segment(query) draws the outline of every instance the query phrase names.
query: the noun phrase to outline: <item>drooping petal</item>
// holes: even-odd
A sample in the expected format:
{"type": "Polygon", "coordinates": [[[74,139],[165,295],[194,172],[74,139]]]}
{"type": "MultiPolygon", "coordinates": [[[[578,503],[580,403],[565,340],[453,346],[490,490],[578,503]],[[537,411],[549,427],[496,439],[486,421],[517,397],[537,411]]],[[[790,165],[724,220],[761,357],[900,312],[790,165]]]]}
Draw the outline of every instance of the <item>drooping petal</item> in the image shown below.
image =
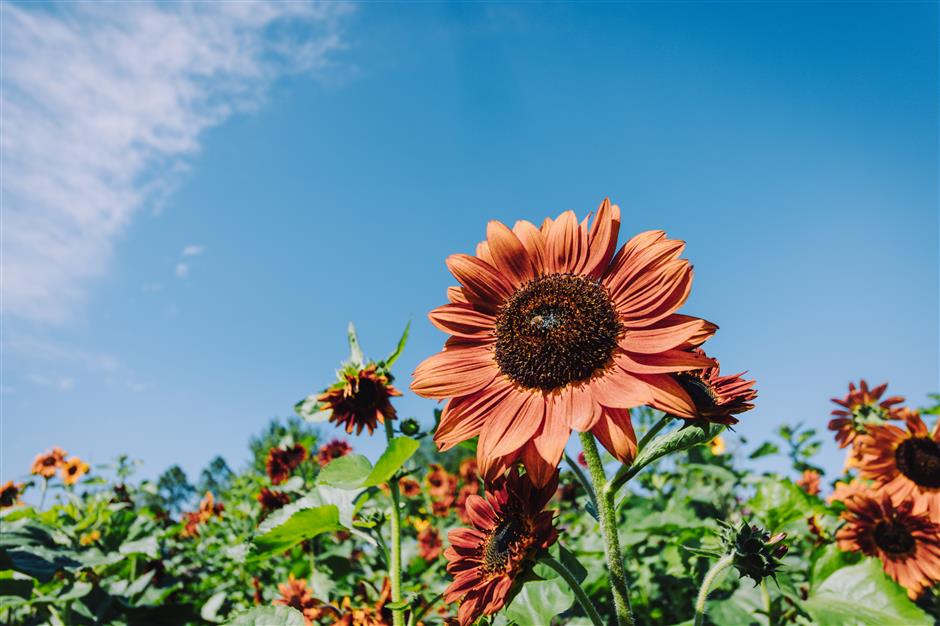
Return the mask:
{"type": "Polygon", "coordinates": [[[544,487],[553,479],[567,443],[570,437],[571,429],[560,419],[556,416],[547,415],[538,434],[522,448],[522,461],[526,468],[527,474],[531,475],[532,483],[537,487],[544,487]]]}
{"type": "Polygon", "coordinates": [[[513,386],[504,376],[500,375],[489,385],[475,393],[451,399],[442,413],[440,422],[435,432],[434,438],[441,451],[446,451],[462,441],[479,435],[486,422],[509,394],[513,392],[513,386]]]}
{"type": "Polygon", "coordinates": [[[697,417],[697,408],[691,397],[673,377],[667,374],[648,374],[639,376],[649,387],[653,398],[650,403],[652,407],[678,417],[692,419],[697,417]]]}
{"type": "Polygon", "coordinates": [[[591,431],[608,451],[623,464],[630,464],[635,457],[637,450],[637,439],[632,423],[631,415],[629,410],[604,407],[602,415],[591,431]]]}
{"type": "Polygon", "coordinates": [[[597,402],[604,406],[627,409],[647,404],[653,399],[648,386],[637,377],[619,368],[615,365],[602,376],[592,380],[591,385],[592,393],[597,402]]]}
{"type": "Polygon", "coordinates": [[[708,368],[716,366],[716,361],[699,351],[668,350],[653,354],[633,354],[621,351],[615,352],[614,359],[616,365],[628,372],[636,374],[646,374],[678,372],[708,368]]]}
{"type": "Polygon", "coordinates": [[[514,391],[493,413],[481,431],[478,447],[478,455],[491,456],[502,456],[517,450],[534,435],[541,425],[544,415],[544,401],[540,393],[514,391]]]}

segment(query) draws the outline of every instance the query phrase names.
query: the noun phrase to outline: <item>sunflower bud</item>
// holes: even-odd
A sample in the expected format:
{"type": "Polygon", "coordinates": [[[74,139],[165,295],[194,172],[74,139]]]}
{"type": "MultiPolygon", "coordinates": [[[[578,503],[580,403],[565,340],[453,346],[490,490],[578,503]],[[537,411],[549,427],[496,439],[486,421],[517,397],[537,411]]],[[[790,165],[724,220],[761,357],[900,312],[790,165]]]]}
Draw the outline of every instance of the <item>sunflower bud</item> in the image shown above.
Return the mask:
{"type": "Polygon", "coordinates": [[[788,546],[782,542],[786,539],[786,533],[778,533],[772,536],[758,526],[743,522],[739,528],[729,526],[725,534],[724,540],[729,552],[733,554],[733,564],[742,577],[749,577],[755,581],[755,586],[763,579],[767,577],[775,578],[775,574],[780,568],[779,559],[786,554],[788,546]]]}
{"type": "Polygon", "coordinates": [[[420,426],[417,420],[413,418],[408,418],[401,421],[400,428],[401,433],[406,436],[413,437],[420,433],[420,426]]]}

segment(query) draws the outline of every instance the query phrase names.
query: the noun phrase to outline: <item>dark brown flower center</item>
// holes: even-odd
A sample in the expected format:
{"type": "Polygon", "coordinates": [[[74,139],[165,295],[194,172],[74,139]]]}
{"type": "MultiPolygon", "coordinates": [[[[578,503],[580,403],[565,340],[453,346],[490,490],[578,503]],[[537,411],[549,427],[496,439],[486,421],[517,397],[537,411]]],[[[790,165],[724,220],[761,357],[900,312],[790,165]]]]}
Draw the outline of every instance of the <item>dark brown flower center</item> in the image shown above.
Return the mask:
{"type": "Polygon", "coordinates": [[[12,506],[16,501],[18,495],[18,491],[15,487],[11,487],[0,491],[0,506],[7,507],[12,506]]]}
{"type": "Polygon", "coordinates": [[[504,568],[508,560],[527,533],[527,528],[520,516],[514,515],[501,520],[486,540],[484,547],[484,569],[488,571],[496,571],[504,568]]]}
{"type": "Polygon", "coordinates": [[[687,392],[697,408],[700,410],[706,410],[716,407],[718,400],[712,387],[699,376],[693,373],[680,373],[675,375],[675,378],[682,388],[687,392]]]}
{"type": "Polygon", "coordinates": [[[606,290],[600,283],[582,276],[567,274],[556,274],[535,278],[524,285],[503,305],[496,322],[495,359],[502,372],[522,387],[550,390],[588,379],[608,362],[617,343],[621,327],[615,308],[606,290]]]}
{"type": "Polygon", "coordinates": [[[371,379],[367,378],[359,378],[357,388],[354,396],[357,407],[362,408],[374,408],[379,398],[379,391],[377,383],[371,379]]]}
{"type": "Polygon", "coordinates": [[[906,527],[895,521],[881,521],[876,525],[873,533],[875,542],[877,546],[890,555],[902,555],[909,554],[915,548],[915,541],[910,532],[906,527]]]}
{"type": "Polygon", "coordinates": [[[940,446],[930,438],[922,437],[917,437],[906,440],[899,445],[895,453],[897,468],[904,475],[920,486],[930,488],[940,488],[940,446]]]}

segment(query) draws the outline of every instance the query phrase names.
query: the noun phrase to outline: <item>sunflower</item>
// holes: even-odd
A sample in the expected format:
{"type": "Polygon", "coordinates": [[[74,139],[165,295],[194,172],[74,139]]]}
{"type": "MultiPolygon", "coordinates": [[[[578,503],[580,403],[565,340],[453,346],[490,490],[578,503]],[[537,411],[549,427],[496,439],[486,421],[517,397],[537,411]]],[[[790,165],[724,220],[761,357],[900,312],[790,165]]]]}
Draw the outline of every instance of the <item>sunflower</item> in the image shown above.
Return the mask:
{"type": "Polygon", "coordinates": [[[60,469],[63,482],[67,485],[74,485],[82,476],[90,471],[89,465],[77,457],[73,457],[63,463],[60,469]]]}
{"type": "Polygon", "coordinates": [[[408,498],[414,498],[421,494],[421,487],[419,482],[412,478],[406,476],[399,479],[399,487],[401,495],[408,498]]]}
{"type": "MultiPolygon", "coordinates": [[[[757,390],[753,388],[755,381],[742,379],[744,372],[724,376],[720,375],[720,367],[716,359],[715,366],[681,373],[672,376],[686,393],[691,402],[684,404],[683,398],[675,405],[654,400],[653,406],[676,416],[728,425],[736,424],[739,420],[734,416],[755,408],[751,401],[757,397],[757,390]]],[[[705,357],[704,351],[697,349],[692,352],[705,357]]],[[[669,401],[675,402],[670,396],[669,401]]]]}
{"type": "Polygon", "coordinates": [[[418,534],[418,552],[420,557],[426,561],[431,562],[435,560],[439,557],[443,550],[441,537],[437,529],[432,527],[428,527],[418,534]]]}
{"type": "Polygon", "coordinates": [[[391,596],[390,582],[386,577],[376,603],[372,606],[364,606],[354,609],[348,596],[343,599],[338,616],[332,626],[390,626],[392,622],[391,612],[387,605],[391,596]]]}
{"type": "Polygon", "coordinates": [[[0,509],[13,507],[21,504],[20,496],[22,493],[25,486],[24,484],[16,484],[11,480],[5,483],[0,489],[0,509]]]}
{"type": "Polygon", "coordinates": [[[913,500],[913,513],[927,512],[934,523],[940,524],[940,420],[929,430],[917,412],[905,410],[902,414],[907,426],[906,431],[892,424],[872,425],[867,430],[867,434],[860,437],[858,443],[862,456],[857,465],[862,477],[873,480],[877,489],[882,490],[889,494],[896,506],[905,500],[913,500]]]}
{"type": "Polygon", "coordinates": [[[317,461],[321,468],[333,460],[347,455],[351,453],[353,449],[347,441],[339,439],[335,439],[320,447],[317,456],[317,461]]]}
{"type": "Polygon", "coordinates": [[[446,262],[461,286],[448,288],[449,302],[428,314],[433,324],[451,335],[442,351],[421,363],[414,372],[411,388],[422,397],[448,399],[434,438],[442,452],[479,434],[477,456],[483,476],[492,479],[519,459],[539,486],[551,480],[572,430],[591,431],[614,456],[626,463],[636,454],[636,439],[628,409],[650,403],[663,407],[687,407],[694,402],[671,375],[714,366],[713,360],[690,350],[712,335],[717,327],[703,320],[674,313],[686,300],[692,283],[692,267],[680,256],[685,243],[668,239],[661,230],[638,234],[615,255],[620,223],[620,209],[605,199],[590,227],[569,211],[539,227],[521,220],[511,229],[494,220],[487,225],[487,240],[478,245],[475,257],[456,253],[446,262]]]}
{"type": "Polygon", "coordinates": [[[395,419],[396,414],[389,397],[400,396],[400,392],[390,385],[390,377],[385,373],[378,371],[375,363],[362,368],[351,366],[347,371],[341,372],[341,380],[330,387],[317,398],[321,410],[331,412],[329,421],[341,426],[345,425],[345,431],[351,434],[355,428],[357,436],[365,427],[371,435],[379,423],[395,419]]]}
{"type": "Polygon", "coordinates": [[[517,577],[539,549],[547,548],[558,538],[553,523],[554,511],[542,510],[556,491],[558,479],[557,471],[543,487],[533,485],[527,475],[521,475],[512,467],[508,474],[495,479],[485,497],[473,495],[467,499],[466,508],[473,527],[450,530],[448,536],[451,546],[444,552],[448,562],[447,570],[455,579],[443,594],[447,603],[460,601],[458,616],[460,626],[467,626],[483,615],[493,614],[503,607],[517,577]]]}
{"type": "Polygon", "coordinates": [[[288,606],[300,611],[303,615],[307,626],[311,625],[322,616],[324,612],[323,603],[313,596],[312,590],[308,588],[305,579],[296,579],[291,572],[286,583],[282,583],[278,587],[281,596],[273,600],[272,604],[288,606]]]}
{"type": "Polygon", "coordinates": [[[54,448],[36,456],[31,468],[31,473],[42,477],[48,479],[53,477],[58,469],[63,465],[66,454],[61,448],[55,447],[54,448]]]}
{"type": "Polygon", "coordinates": [[[851,497],[868,493],[872,491],[871,487],[868,483],[857,478],[853,478],[850,482],[837,481],[834,486],[834,490],[826,499],[827,504],[831,504],[834,502],[845,502],[851,497]]]}
{"type": "Polygon", "coordinates": [[[934,523],[924,514],[917,515],[912,512],[912,501],[905,501],[895,506],[886,492],[873,497],[860,495],[848,498],[843,516],[847,523],[835,533],[839,548],[844,551],[860,551],[866,555],[881,558],[886,574],[907,589],[908,597],[914,601],[923,590],[940,580],[940,526],[934,523]]]}
{"type": "Polygon", "coordinates": [[[887,382],[870,390],[864,378],[857,388],[853,382],[849,382],[849,392],[843,399],[833,398],[831,401],[843,407],[832,411],[834,418],[829,421],[828,428],[836,432],[835,438],[842,448],[852,445],[860,434],[864,434],[868,424],[880,424],[887,420],[899,418],[897,404],[905,402],[902,396],[894,396],[880,400],[887,387],[887,382]]]}
{"type": "Polygon", "coordinates": [[[263,486],[257,496],[257,500],[261,506],[262,510],[262,516],[281,508],[290,502],[290,497],[288,493],[271,490],[263,486]]]}
{"type": "Polygon", "coordinates": [[[808,495],[813,496],[818,495],[820,490],[820,480],[821,476],[818,471],[811,469],[806,469],[799,480],[797,480],[795,484],[804,490],[808,495]]]}
{"type": "Polygon", "coordinates": [[[307,449],[301,444],[297,443],[287,448],[276,447],[269,450],[268,456],[266,462],[266,470],[269,477],[273,484],[277,485],[286,481],[290,476],[291,472],[305,460],[307,455],[307,449]]]}

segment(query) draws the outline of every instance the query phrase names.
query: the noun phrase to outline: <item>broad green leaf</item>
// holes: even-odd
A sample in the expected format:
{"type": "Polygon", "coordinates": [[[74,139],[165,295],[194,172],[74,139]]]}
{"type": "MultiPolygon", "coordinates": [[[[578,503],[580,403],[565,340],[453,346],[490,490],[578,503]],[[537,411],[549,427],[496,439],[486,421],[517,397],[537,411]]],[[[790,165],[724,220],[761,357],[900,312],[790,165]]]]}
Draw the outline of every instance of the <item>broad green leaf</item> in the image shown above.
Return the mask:
{"type": "Polygon", "coordinates": [[[417,450],[420,446],[420,442],[409,437],[402,436],[392,440],[385,451],[377,461],[367,480],[366,487],[378,485],[389,481],[392,477],[417,450]]]}
{"type": "Polygon", "coordinates": [[[697,445],[707,443],[725,430],[724,426],[716,424],[691,424],[659,436],[645,446],[635,459],[631,467],[639,469],[671,453],[685,450],[697,445]]]}
{"type": "Polygon", "coordinates": [[[356,331],[353,323],[351,320],[348,325],[348,341],[350,348],[350,357],[349,361],[353,364],[360,366],[363,364],[364,360],[363,354],[361,349],[356,331]]]}
{"type": "Polygon", "coordinates": [[[545,626],[552,623],[553,619],[570,608],[575,600],[574,594],[560,577],[547,580],[532,580],[524,583],[519,591],[505,610],[506,615],[511,621],[519,626],[545,626]]]}
{"type": "Polygon", "coordinates": [[[764,442],[755,450],[749,455],[749,459],[755,459],[774,454],[778,454],[780,451],[778,446],[771,442],[764,442]]]}
{"type": "Polygon", "coordinates": [[[266,606],[255,608],[238,616],[227,624],[231,626],[305,626],[306,622],[303,614],[295,609],[285,606],[266,606]]]}
{"type": "Polygon", "coordinates": [[[256,551],[249,560],[258,560],[284,551],[296,544],[322,533],[344,529],[339,522],[339,511],[335,505],[317,505],[308,498],[304,498],[275,512],[260,525],[252,541],[256,551]]]}
{"type": "Polygon", "coordinates": [[[765,626],[769,623],[766,615],[758,613],[763,610],[763,605],[760,588],[742,581],[736,590],[728,598],[720,598],[714,597],[706,604],[706,613],[709,621],[717,626],[765,626]]]}
{"type": "Polygon", "coordinates": [[[406,325],[395,349],[385,360],[385,367],[390,368],[400,356],[406,344],[409,335],[410,327],[410,320],[406,325]]]}
{"type": "Polygon", "coordinates": [[[151,536],[122,544],[119,548],[119,553],[126,555],[137,553],[143,554],[154,559],[159,556],[159,550],[156,537],[151,536]]]}
{"type": "Polygon", "coordinates": [[[838,569],[815,589],[802,606],[812,616],[815,626],[930,626],[934,621],[908,598],[904,589],[885,575],[880,560],[873,558],[867,558],[859,564],[838,569]]]}
{"type": "Polygon", "coordinates": [[[804,520],[819,509],[820,505],[808,497],[805,492],[789,480],[773,477],[767,477],[758,484],[755,495],[748,501],[747,506],[760,520],[765,529],[773,533],[783,530],[787,525],[799,520],[804,520]]]}
{"type": "Polygon", "coordinates": [[[329,485],[345,489],[362,489],[388,482],[392,477],[417,450],[420,445],[418,441],[408,437],[397,437],[391,441],[385,451],[373,467],[364,456],[351,454],[334,460],[322,469],[318,477],[318,484],[329,485]]]}
{"type": "Polygon", "coordinates": [[[67,554],[39,546],[12,549],[0,549],[0,569],[10,569],[30,576],[42,582],[48,582],[59,570],[74,570],[80,568],[82,564],[67,554]]]}
{"type": "Polygon", "coordinates": [[[840,550],[836,544],[828,544],[816,550],[811,561],[810,580],[814,585],[826,580],[832,573],[839,569],[859,562],[861,555],[857,552],[849,552],[840,550]]]}

